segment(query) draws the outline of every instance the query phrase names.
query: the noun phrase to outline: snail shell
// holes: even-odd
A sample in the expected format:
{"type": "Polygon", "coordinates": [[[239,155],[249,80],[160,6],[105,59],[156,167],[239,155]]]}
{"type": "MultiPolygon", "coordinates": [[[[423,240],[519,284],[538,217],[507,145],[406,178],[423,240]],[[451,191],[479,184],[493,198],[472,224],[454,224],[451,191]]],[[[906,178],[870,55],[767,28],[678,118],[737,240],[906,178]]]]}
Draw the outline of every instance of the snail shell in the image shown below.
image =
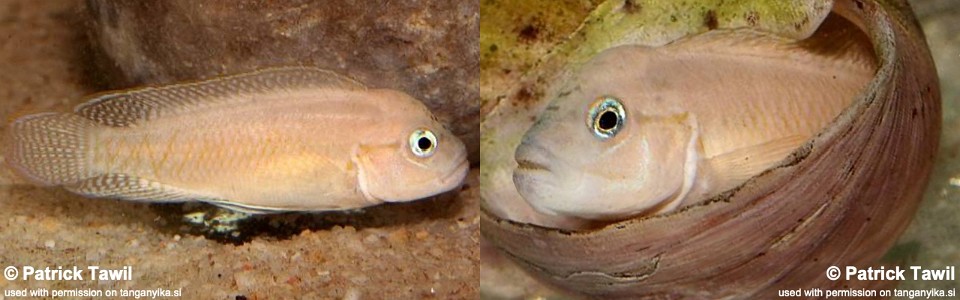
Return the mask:
{"type": "Polygon", "coordinates": [[[910,222],[921,199],[937,150],[941,120],[939,88],[934,65],[919,25],[905,1],[843,0],[835,2],[831,12],[847,19],[870,38],[879,67],[875,78],[834,123],[779,165],[703,204],[664,215],[639,217],[592,230],[568,231],[511,221],[486,208],[481,218],[481,234],[513,261],[548,284],[591,296],[617,297],[714,298],[773,298],[780,288],[858,288],[870,281],[830,281],[823,273],[831,266],[877,267],[877,260],[889,249],[910,222]]]}

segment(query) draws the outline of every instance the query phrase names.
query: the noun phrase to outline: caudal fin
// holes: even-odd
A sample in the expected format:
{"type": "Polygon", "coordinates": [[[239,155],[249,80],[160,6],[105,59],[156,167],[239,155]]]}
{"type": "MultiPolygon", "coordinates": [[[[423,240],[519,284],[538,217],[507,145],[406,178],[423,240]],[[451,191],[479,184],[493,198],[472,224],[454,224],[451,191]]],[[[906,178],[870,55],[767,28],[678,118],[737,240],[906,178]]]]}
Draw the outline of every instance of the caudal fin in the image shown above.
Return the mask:
{"type": "Polygon", "coordinates": [[[96,126],[94,122],[73,114],[53,113],[42,113],[22,117],[14,121],[8,131],[6,145],[6,160],[18,174],[43,185],[62,185],[76,182],[94,175],[87,165],[88,145],[88,131],[96,126]]]}

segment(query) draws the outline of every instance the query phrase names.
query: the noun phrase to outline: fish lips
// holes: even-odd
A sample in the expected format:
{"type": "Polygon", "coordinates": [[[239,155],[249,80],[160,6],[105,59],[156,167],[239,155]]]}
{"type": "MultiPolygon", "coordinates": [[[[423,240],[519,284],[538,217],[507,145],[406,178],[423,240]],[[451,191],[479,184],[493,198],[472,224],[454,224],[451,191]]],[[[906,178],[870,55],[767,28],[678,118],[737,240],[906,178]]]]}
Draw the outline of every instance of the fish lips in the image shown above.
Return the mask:
{"type": "Polygon", "coordinates": [[[528,171],[532,172],[541,171],[550,172],[549,167],[541,163],[529,160],[522,159],[518,159],[517,162],[518,165],[516,170],[521,172],[528,171]]]}
{"type": "Polygon", "coordinates": [[[533,209],[540,213],[551,216],[573,216],[578,217],[582,215],[604,217],[604,212],[595,212],[596,209],[602,209],[592,197],[593,193],[584,193],[584,188],[598,186],[598,177],[579,170],[567,161],[562,160],[545,147],[531,143],[525,143],[518,148],[515,158],[518,165],[513,174],[513,180],[519,194],[533,209]]]}
{"type": "Polygon", "coordinates": [[[533,172],[551,172],[551,167],[550,163],[557,163],[556,157],[548,149],[532,144],[524,143],[519,146],[515,155],[515,160],[517,164],[517,167],[514,173],[533,172]]]}
{"type": "Polygon", "coordinates": [[[537,203],[537,197],[543,197],[545,192],[553,190],[556,180],[554,172],[556,168],[563,168],[557,164],[560,163],[550,151],[542,147],[531,144],[523,143],[517,150],[515,157],[517,165],[513,173],[513,178],[514,184],[522,197],[529,203],[533,204],[537,203]]]}
{"type": "Polygon", "coordinates": [[[439,179],[440,185],[448,188],[445,190],[451,190],[456,187],[461,185],[469,171],[469,161],[464,158],[451,172],[444,176],[439,179]]]}

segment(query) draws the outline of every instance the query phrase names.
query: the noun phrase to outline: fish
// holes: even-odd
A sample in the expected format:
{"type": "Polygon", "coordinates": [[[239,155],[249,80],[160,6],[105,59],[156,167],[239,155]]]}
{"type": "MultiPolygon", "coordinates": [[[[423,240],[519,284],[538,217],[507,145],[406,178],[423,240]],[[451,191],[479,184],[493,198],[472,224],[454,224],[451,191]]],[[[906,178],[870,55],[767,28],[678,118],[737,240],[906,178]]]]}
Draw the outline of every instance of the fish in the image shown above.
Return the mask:
{"type": "Polygon", "coordinates": [[[460,187],[469,167],[465,145],[433,116],[422,102],[402,92],[389,89],[372,89],[336,72],[310,67],[279,67],[203,81],[104,93],[90,98],[70,112],[47,112],[16,118],[8,128],[4,150],[7,163],[19,175],[40,186],[59,187],[83,196],[146,202],[204,202],[251,214],[296,211],[352,210],[387,202],[404,202],[428,197],[460,187]]]}
{"type": "Polygon", "coordinates": [[[665,214],[703,201],[735,187],[784,160],[841,114],[873,78],[877,67],[869,44],[862,35],[837,35],[798,41],[748,29],[721,29],[687,37],[662,46],[622,45],[604,50],[555,82],[549,103],[523,138],[515,153],[514,183],[523,200],[539,213],[589,222],[616,221],[632,217],[665,214]]]}

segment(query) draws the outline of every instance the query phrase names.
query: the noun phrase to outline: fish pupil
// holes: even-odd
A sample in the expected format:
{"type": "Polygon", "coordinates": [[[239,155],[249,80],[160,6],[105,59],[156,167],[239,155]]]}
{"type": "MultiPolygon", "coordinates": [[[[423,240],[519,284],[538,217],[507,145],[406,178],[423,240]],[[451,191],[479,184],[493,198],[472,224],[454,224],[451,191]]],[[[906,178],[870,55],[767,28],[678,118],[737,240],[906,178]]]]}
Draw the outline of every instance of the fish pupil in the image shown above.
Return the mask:
{"type": "Polygon", "coordinates": [[[615,112],[607,110],[603,112],[600,116],[599,120],[597,122],[598,127],[600,130],[609,131],[613,129],[617,126],[618,122],[618,118],[615,112]]]}
{"type": "Polygon", "coordinates": [[[431,141],[426,137],[422,137],[418,139],[417,144],[418,148],[423,151],[428,150],[433,146],[431,141]]]}

